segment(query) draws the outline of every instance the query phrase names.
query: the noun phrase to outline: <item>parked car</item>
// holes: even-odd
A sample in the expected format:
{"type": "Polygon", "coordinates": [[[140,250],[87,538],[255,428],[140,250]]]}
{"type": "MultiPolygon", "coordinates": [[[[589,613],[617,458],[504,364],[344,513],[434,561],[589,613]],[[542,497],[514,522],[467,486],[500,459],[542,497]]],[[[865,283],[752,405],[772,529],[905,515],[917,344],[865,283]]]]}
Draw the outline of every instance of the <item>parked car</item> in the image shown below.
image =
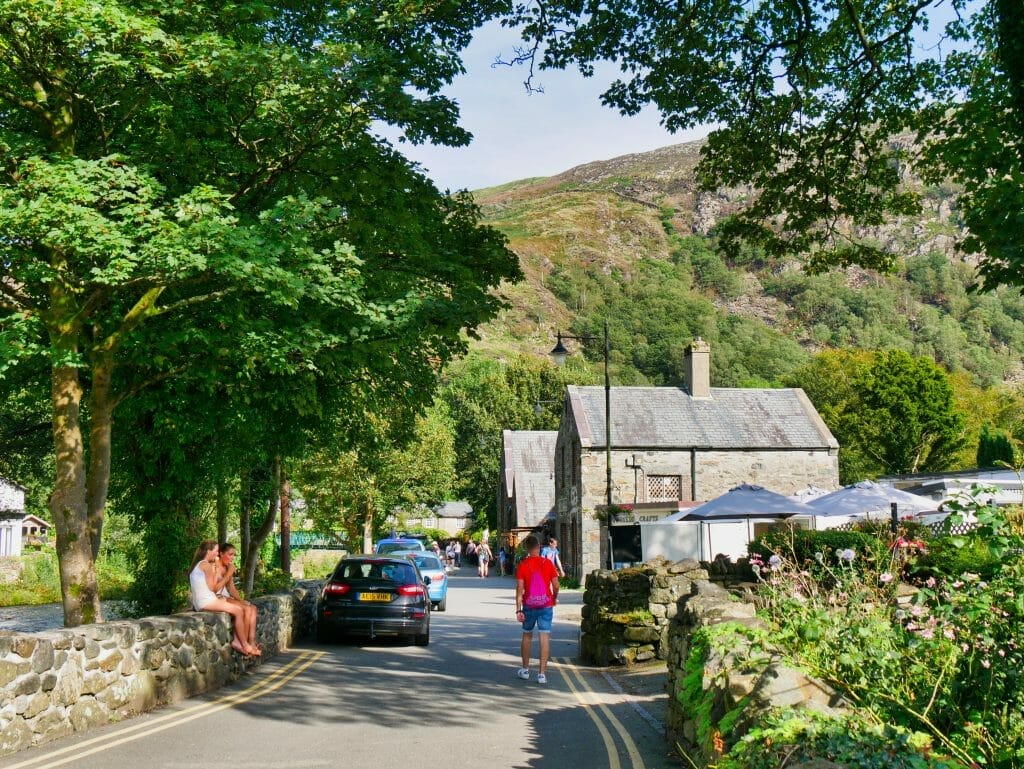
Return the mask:
{"type": "Polygon", "coordinates": [[[424,543],[420,539],[406,538],[389,538],[380,540],[375,547],[375,554],[388,554],[403,551],[425,551],[424,543]]]}
{"type": "Polygon", "coordinates": [[[428,646],[431,604],[428,592],[429,578],[422,575],[413,560],[404,556],[378,555],[360,555],[343,558],[324,585],[317,606],[317,641],[327,642],[349,635],[360,635],[374,638],[380,635],[410,636],[417,645],[428,646]]]}
{"type": "Polygon", "coordinates": [[[414,561],[421,574],[429,579],[428,593],[434,609],[442,612],[446,610],[446,601],[448,585],[448,579],[445,567],[439,558],[432,552],[417,552],[409,552],[407,556],[414,561]]]}

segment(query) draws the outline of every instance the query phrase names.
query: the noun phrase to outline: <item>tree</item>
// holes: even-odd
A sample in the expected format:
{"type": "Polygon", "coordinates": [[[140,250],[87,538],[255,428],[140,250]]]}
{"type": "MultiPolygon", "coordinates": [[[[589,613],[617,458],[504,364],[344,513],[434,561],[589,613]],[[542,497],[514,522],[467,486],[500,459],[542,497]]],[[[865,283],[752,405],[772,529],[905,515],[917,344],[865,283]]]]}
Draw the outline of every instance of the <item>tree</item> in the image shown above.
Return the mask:
{"type": "Polygon", "coordinates": [[[650,3],[639,0],[588,0],[578,3],[543,0],[521,0],[511,17],[529,44],[515,58],[529,63],[531,84],[535,66],[559,68],[574,66],[591,76],[596,61],[614,61],[624,74],[604,91],[603,101],[629,115],[655,103],[670,130],[716,125],[703,151],[699,180],[705,189],[752,186],[757,192],[746,209],[721,229],[725,245],[735,252],[741,239],[757,239],[775,254],[806,253],[812,270],[853,263],[887,269],[897,256],[851,228],[851,224],[875,226],[891,218],[920,212],[920,196],[904,183],[913,173],[932,185],[952,181],[959,188],[957,210],[965,227],[961,245],[966,251],[982,255],[979,269],[986,285],[1024,283],[1024,213],[1024,17],[1015,1],[873,0],[834,3],[793,0],[765,3],[731,0],[650,3]]]}
{"type": "Polygon", "coordinates": [[[991,468],[1003,466],[1008,466],[1012,467],[1015,463],[1015,459],[1013,446],[1006,434],[999,431],[994,432],[990,431],[990,426],[984,424],[980,435],[976,463],[978,468],[991,468]]]}
{"type": "Polygon", "coordinates": [[[487,4],[323,3],[307,7],[191,2],[20,0],[0,6],[0,264],[0,366],[37,355],[48,358],[55,478],[50,507],[56,530],[66,624],[100,619],[94,567],[111,474],[114,412],[142,392],[172,378],[227,379],[238,390],[254,372],[315,376],[320,364],[383,399],[414,387],[465,346],[460,333],[491,317],[501,303],[489,289],[519,272],[498,233],[477,227],[478,211],[467,196],[445,196],[375,133],[375,123],[393,123],[409,140],[461,144],[470,137],[456,125],[457,107],[437,91],[461,70],[458,54],[473,28],[493,11],[487,4]]]}
{"type": "Polygon", "coordinates": [[[965,441],[963,416],[956,407],[952,385],[948,374],[928,358],[914,358],[904,351],[893,350],[885,352],[835,351],[823,353],[785,379],[785,384],[803,388],[840,444],[840,479],[845,483],[882,475],[947,469],[954,463],[965,441]]]}
{"type": "Polygon", "coordinates": [[[502,430],[557,430],[565,396],[565,385],[572,383],[597,383],[599,377],[582,366],[581,357],[574,356],[574,364],[559,368],[550,362],[522,356],[503,363],[472,356],[450,367],[447,373],[448,380],[439,397],[446,403],[454,423],[457,482],[457,492],[473,506],[479,527],[497,527],[495,497],[498,487],[502,445],[502,430]],[[539,403],[541,414],[534,413],[539,403]]]}
{"type": "Polygon", "coordinates": [[[363,541],[363,550],[370,551],[374,534],[379,533],[387,517],[397,509],[410,510],[416,506],[437,504],[450,495],[455,479],[455,451],[451,420],[443,403],[435,403],[426,413],[416,418],[410,433],[378,418],[373,420],[372,429],[366,430],[360,447],[342,449],[336,444],[323,446],[303,458],[295,466],[295,486],[300,490],[316,529],[325,533],[345,532],[350,542],[363,541]]]}

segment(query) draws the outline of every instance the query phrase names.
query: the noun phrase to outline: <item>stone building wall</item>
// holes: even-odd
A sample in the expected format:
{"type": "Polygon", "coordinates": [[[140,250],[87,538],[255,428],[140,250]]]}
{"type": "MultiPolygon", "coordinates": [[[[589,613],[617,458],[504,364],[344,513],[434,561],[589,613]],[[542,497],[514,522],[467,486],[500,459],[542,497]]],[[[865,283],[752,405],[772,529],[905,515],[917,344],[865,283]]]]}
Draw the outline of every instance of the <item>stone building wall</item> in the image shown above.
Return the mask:
{"type": "MultiPolygon", "coordinates": [[[[226,613],[190,612],[170,616],[118,621],[31,634],[0,632],[0,756],[115,721],[224,686],[260,663],[259,657],[245,660],[231,649],[231,619],[226,613]]],[[[253,600],[258,608],[257,638],[267,658],[313,632],[320,581],[301,582],[289,593],[274,594],[253,600]]]]}
{"type": "MultiPolygon", "coordinates": [[[[781,494],[791,494],[810,485],[828,489],[839,487],[837,452],[826,450],[737,450],[727,451],[678,449],[674,450],[612,450],[612,477],[613,501],[617,504],[655,501],[648,499],[645,478],[652,475],[676,475],[680,477],[683,499],[710,500],[743,483],[759,484],[781,494]],[[642,471],[632,467],[634,460],[642,467],[642,471]]],[[[606,501],[606,456],[602,449],[588,449],[566,461],[556,453],[556,506],[560,531],[579,531],[579,543],[562,541],[567,571],[581,579],[593,571],[607,566],[607,529],[593,512],[606,501]]],[[[575,434],[568,426],[559,437],[559,452],[574,444],[575,434]]]]}
{"type": "Polygon", "coordinates": [[[601,665],[615,664],[620,665],[667,657],[669,652],[668,634],[671,621],[676,616],[678,598],[690,594],[695,580],[707,580],[708,574],[698,562],[690,560],[673,563],[658,559],[638,567],[615,571],[598,570],[587,576],[581,625],[580,654],[584,661],[601,665]]]}

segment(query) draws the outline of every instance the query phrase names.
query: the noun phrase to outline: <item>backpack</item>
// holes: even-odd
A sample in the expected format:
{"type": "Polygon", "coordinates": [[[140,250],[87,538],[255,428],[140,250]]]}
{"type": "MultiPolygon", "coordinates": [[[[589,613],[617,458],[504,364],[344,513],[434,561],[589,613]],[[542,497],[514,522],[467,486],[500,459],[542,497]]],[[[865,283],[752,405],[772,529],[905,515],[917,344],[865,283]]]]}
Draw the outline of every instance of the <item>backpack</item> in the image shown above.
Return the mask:
{"type": "Polygon", "coordinates": [[[551,599],[548,591],[549,587],[543,576],[543,569],[539,568],[531,570],[529,582],[524,587],[524,594],[523,605],[528,608],[536,609],[539,608],[546,608],[550,605],[551,599]]]}

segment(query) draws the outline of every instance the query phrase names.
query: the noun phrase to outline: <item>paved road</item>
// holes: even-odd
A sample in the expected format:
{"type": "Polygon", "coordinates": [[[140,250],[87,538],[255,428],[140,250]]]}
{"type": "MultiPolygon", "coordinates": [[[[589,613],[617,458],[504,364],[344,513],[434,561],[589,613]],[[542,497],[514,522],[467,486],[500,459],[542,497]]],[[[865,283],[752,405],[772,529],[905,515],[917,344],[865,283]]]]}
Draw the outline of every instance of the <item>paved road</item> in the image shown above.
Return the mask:
{"type": "Polygon", "coordinates": [[[325,645],[309,644],[282,654],[231,687],[107,728],[0,759],[0,769],[155,767],[190,769],[210,765],[276,769],[437,767],[441,769],[679,769],[655,723],[599,672],[577,666],[578,610],[570,597],[557,611],[552,641],[553,663],[545,686],[517,679],[519,631],[515,621],[511,578],[478,579],[466,568],[451,581],[447,612],[433,614],[430,647],[417,647],[386,641],[325,645]]]}

